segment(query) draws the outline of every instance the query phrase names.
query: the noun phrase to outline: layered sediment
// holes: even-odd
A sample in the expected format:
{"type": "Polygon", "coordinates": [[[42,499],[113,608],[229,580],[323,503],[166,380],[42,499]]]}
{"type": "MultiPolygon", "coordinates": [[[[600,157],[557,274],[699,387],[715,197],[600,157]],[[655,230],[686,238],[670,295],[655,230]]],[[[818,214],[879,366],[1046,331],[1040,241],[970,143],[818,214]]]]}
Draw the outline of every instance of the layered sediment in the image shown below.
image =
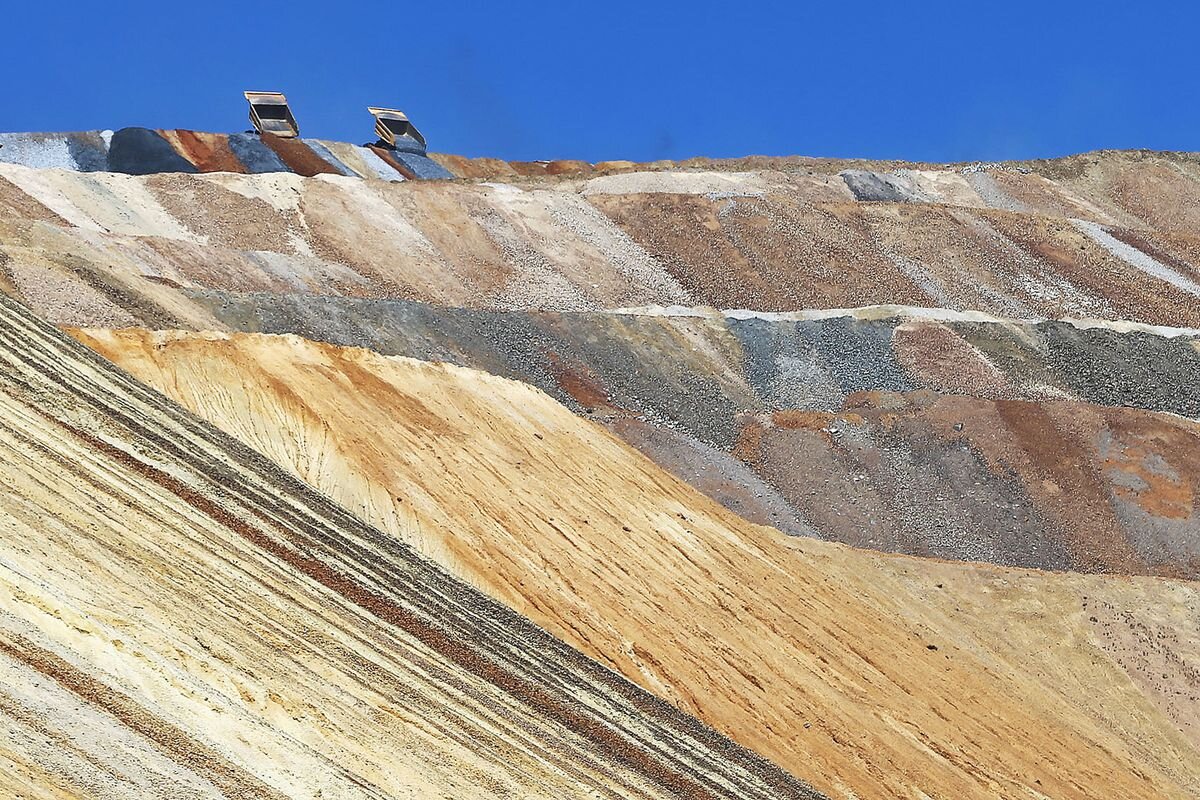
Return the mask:
{"type": "Polygon", "coordinates": [[[1114,781],[1123,797],[1187,796],[1197,785],[1200,685],[1192,630],[1200,620],[1197,584],[1157,579],[1057,574],[889,556],[801,538],[747,523],[673,478],[624,443],[529,386],[471,370],[325,345],[294,337],[128,331],[77,331],[81,341],[259,451],[396,540],[405,542],[568,643],[803,778],[832,797],[1023,797],[1090,797],[1114,781]]]}
{"type": "Polygon", "coordinates": [[[0,482],[0,582],[0,667],[7,677],[0,692],[0,784],[10,796],[266,797],[594,797],[809,798],[818,795],[783,771],[617,676],[341,508],[256,452],[181,409],[5,298],[0,298],[0,482]]]}
{"type": "Polygon", "coordinates": [[[0,333],[0,664],[1,788],[33,797],[814,797],[1192,797],[1200,793],[1200,626],[1197,438],[1200,426],[1200,162],[1191,153],[1105,152],[1049,161],[962,165],[763,158],[644,163],[520,162],[390,153],[330,142],[128,129],[111,134],[0,135],[0,293],[0,333]],[[49,327],[61,325],[103,359],[49,327]]]}
{"type": "Polygon", "coordinates": [[[1196,417],[1197,256],[1187,199],[1197,192],[1194,159],[1172,154],[1112,153],[1024,165],[936,169],[794,160],[745,162],[737,173],[697,164],[669,170],[510,176],[512,183],[385,183],[332,176],[205,174],[137,177],[1,167],[0,199],[10,210],[0,248],[5,286],[52,321],[70,325],[291,333],[387,353],[448,360],[531,382],[617,432],[669,469],[755,522],[885,550],[1044,568],[1194,576],[1198,558],[1189,425],[1161,414],[1196,417]],[[893,310],[795,316],[796,308],[835,309],[863,303],[917,304],[893,310]],[[652,312],[704,305],[755,310],[756,314],[652,312]],[[863,189],[868,171],[903,194],[886,198],[863,189]],[[920,309],[968,310],[953,318],[920,309]]]}

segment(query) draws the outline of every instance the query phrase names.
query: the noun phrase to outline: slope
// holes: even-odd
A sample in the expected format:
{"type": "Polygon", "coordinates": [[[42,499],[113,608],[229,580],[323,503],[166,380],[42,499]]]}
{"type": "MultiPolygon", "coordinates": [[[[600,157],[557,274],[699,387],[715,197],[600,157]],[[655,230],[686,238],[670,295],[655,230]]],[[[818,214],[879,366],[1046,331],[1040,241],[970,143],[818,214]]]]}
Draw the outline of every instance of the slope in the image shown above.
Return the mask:
{"type": "Polygon", "coordinates": [[[764,798],[816,796],[793,778],[587,659],[319,495],[256,453],[214,429],[0,296],[0,583],[0,792],[13,797],[480,798],[764,798]]]}
{"type": "Polygon", "coordinates": [[[1196,337],[1048,323],[929,324],[920,311],[886,319],[652,319],[651,315],[607,314],[613,307],[679,303],[764,308],[906,302],[1029,317],[1089,317],[1196,326],[1200,254],[1193,223],[1200,191],[1195,158],[1184,154],[1106,153],[1032,164],[958,167],[793,160],[684,165],[669,170],[531,177],[511,173],[511,183],[387,183],[335,175],[233,174],[135,176],[0,166],[0,287],[58,324],[286,332],[403,355],[443,358],[532,382],[579,411],[599,418],[663,465],[752,520],[885,550],[1015,565],[1193,577],[1200,568],[1191,429],[1154,415],[1095,407],[1122,406],[1196,416],[1196,337]],[[1045,432],[1058,442],[1049,452],[1038,446],[1045,432]],[[897,430],[885,424],[898,409],[905,417],[897,430]]]}
{"type": "Polygon", "coordinates": [[[141,175],[163,173],[197,173],[220,172],[250,174],[289,172],[304,175],[330,174],[391,181],[452,177],[451,173],[427,157],[423,146],[412,146],[416,142],[406,142],[402,150],[375,145],[358,146],[314,139],[291,139],[253,133],[218,134],[185,130],[155,130],[131,126],[115,131],[93,131],[58,133],[0,133],[0,162],[93,173],[108,172],[141,175]]]}
{"type": "Polygon", "coordinates": [[[13,264],[11,282],[40,313],[61,314],[32,270],[50,269],[57,283],[114,303],[144,323],[146,314],[179,315],[178,287],[407,299],[479,308],[566,311],[677,304],[772,311],[899,304],[982,311],[1005,317],[1126,319],[1160,325],[1200,326],[1200,169],[1189,155],[1112,153],[1085,163],[1046,162],[1025,173],[1002,165],[989,169],[899,169],[871,180],[904,184],[904,192],[865,193],[849,164],[781,164],[750,171],[635,172],[586,178],[514,178],[512,183],[424,182],[389,183],[337,175],[166,174],[145,176],[70,172],[0,164],[0,204],[14,207],[0,228],[0,248],[13,264]]]}
{"type": "Polygon", "coordinates": [[[1194,331],[1146,329],[1132,324],[999,321],[982,315],[893,308],[779,315],[698,313],[686,310],[622,313],[495,312],[347,298],[215,294],[206,297],[206,310],[231,329],[301,334],[333,343],[474,367],[535,385],[586,417],[599,421],[672,472],[752,521],[881,550],[1029,567],[1190,577],[1200,576],[1200,515],[1197,508],[1197,425],[1171,416],[1200,417],[1200,340],[1194,331]]]}
{"type": "Polygon", "coordinates": [[[805,539],[748,524],[670,477],[625,445],[528,386],[449,366],[414,362],[287,337],[176,333],[80,331],[79,338],[352,509],[572,644],[839,798],[948,797],[1009,798],[1190,797],[1200,790],[1200,650],[1193,635],[1200,618],[1197,585],[1159,579],[1037,573],[885,556],[805,539]]]}

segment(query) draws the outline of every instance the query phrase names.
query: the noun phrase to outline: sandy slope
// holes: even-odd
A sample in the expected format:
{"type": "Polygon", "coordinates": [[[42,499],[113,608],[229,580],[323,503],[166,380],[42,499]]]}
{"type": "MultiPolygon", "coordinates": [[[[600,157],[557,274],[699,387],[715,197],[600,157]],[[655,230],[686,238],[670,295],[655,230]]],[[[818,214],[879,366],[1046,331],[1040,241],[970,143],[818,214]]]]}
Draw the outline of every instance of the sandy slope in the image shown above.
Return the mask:
{"type": "Polygon", "coordinates": [[[1200,595],[1195,584],[1158,579],[1052,574],[891,557],[798,538],[748,524],[669,476],[625,445],[528,386],[467,370],[318,345],[298,338],[95,331],[76,335],[105,355],[272,458],[368,521],[417,548],[566,641],[807,779],[833,797],[1182,798],[1200,794],[1200,595]]]}
{"type": "Polygon", "coordinates": [[[1200,339],[1184,330],[1144,331],[1125,323],[1040,323],[968,318],[934,322],[923,309],[874,309],[782,315],[703,314],[687,309],[592,314],[451,309],[409,302],[290,296],[213,294],[206,297],[208,310],[232,328],[265,333],[303,333],[307,338],[481,369],[537,386],[583,416],[601,422],[664,467],[752,521],[803,534],[888,551],[1027,567],[1186,577],[1200,576],[1200,516],[1196,502],[1200,427],[1187,418],[1200,417],[1200,339]]]}
{"type": "Polygon", "coordinates": [[[810,798],[813,792],[774,767],[579,654],[334,504],[268,461],[137,382],[11,301],[0,296],[0,783],[0,796],[18,798],[516,798],[810,798]]]}
{"type": "Polygon", "coordinates": [[[445,305],[563,311],[674,303],[764,310],[851,307],[890,303],[982,310],[1009,317],[1094,317],[1200,327],[1200,169],[1193,158],[1182,155],[1111,153],[1085,161],[1043,162],[1030,174],[1003,167],[982,171],[899,167],[886,173],[797,165],[763,163],[751,171],[642,172],[591,177],[515,179],[511,183],[413,182],[395,184],[329,175],[306,178],[288,173],[129,176],[0,165],[0,219],[0,251],[8,262],[7,278],[21,298],[57,321],[71,322],[38,271],[50,271],[56,283],[97,296],[152,327],[175,317],[179,328],[194,321],[180,288],[416,299],[445,305]],[[854,183],[848,174],[871,176],[854,183]]]}
{"type": "Polygon", "coordinates": [[[964,167],[794,159],[506,172],[504,182],[385,182],[327,175],[306,178],[290,173],[129,176],[0,165],[0,287],[55,323],[80,326],[284,332],[396,354],[447,358],[536,384],[581,413],[590,413],[675,473],[755,521],[890,551],[1029,566],[1188,577],[1200,574],[1200,525],[1192,460],[1194,428],[1153,414],[1094,407],[1121,406],[1197,416],[1197,339],[1047,325],[791,320],[638,319],[605,313],[615,307],[682,304],[792,311],[881,303],[982,310],[1005,318],[1070,317],[1200,327],[1200,172],[1189,154],[1111,152],[1036,163],[964,167]],[[1042,417],[1035,427],[1013,423],[1014,409],[1042,417]],[[907,410],[899,432],[888,426],[893,406],[907,410]],[[959,394],[982,401],[970,407],[952,401],[959,394]]]}

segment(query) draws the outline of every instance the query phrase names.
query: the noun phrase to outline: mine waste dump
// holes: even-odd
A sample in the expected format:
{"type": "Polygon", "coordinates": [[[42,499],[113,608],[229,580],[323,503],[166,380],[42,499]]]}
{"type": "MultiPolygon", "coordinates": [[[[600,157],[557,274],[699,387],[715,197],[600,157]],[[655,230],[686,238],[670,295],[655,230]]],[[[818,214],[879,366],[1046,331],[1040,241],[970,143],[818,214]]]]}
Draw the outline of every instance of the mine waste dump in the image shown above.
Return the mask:
{"type": "Polygon", "coordinates": [[[226,134],[140,128],[0,137],[0,797],[27,798],[680,798],[975,799],[1198,798],[1200,783],[1200,156],[1113,150],[1043,161],[953,165],[802,158],[510,162],[433,153],[403,111],[371,106],[361,145],[309,138],[281,94],[248,92],[256,131],[226,134]]]}

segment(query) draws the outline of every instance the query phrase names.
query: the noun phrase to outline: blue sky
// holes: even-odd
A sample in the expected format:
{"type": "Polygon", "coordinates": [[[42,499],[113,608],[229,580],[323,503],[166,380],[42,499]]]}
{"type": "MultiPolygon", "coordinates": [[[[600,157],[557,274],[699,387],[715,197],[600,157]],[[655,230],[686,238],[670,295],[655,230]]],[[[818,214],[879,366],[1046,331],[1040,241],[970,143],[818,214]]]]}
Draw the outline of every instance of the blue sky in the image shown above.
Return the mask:
{"type": "Polygon", "coordinates": [[[372,137],[367,104],[393,105],[407,110],[437,151],[508,158],[654,159],[754,154],[886,157],[940,161],[1050,156],[1107,147],[1200,150],[1200,69],[1197,60],[1200,3],[999,2],[628,2],[445,2],[350,3],[115,0],[109,3],[11,1],[0,12],[0,130],[75,130],[135,125],[229,131],[246,129],[243,88],[286,91],[305,135],[363,143],[372,137]]]}

